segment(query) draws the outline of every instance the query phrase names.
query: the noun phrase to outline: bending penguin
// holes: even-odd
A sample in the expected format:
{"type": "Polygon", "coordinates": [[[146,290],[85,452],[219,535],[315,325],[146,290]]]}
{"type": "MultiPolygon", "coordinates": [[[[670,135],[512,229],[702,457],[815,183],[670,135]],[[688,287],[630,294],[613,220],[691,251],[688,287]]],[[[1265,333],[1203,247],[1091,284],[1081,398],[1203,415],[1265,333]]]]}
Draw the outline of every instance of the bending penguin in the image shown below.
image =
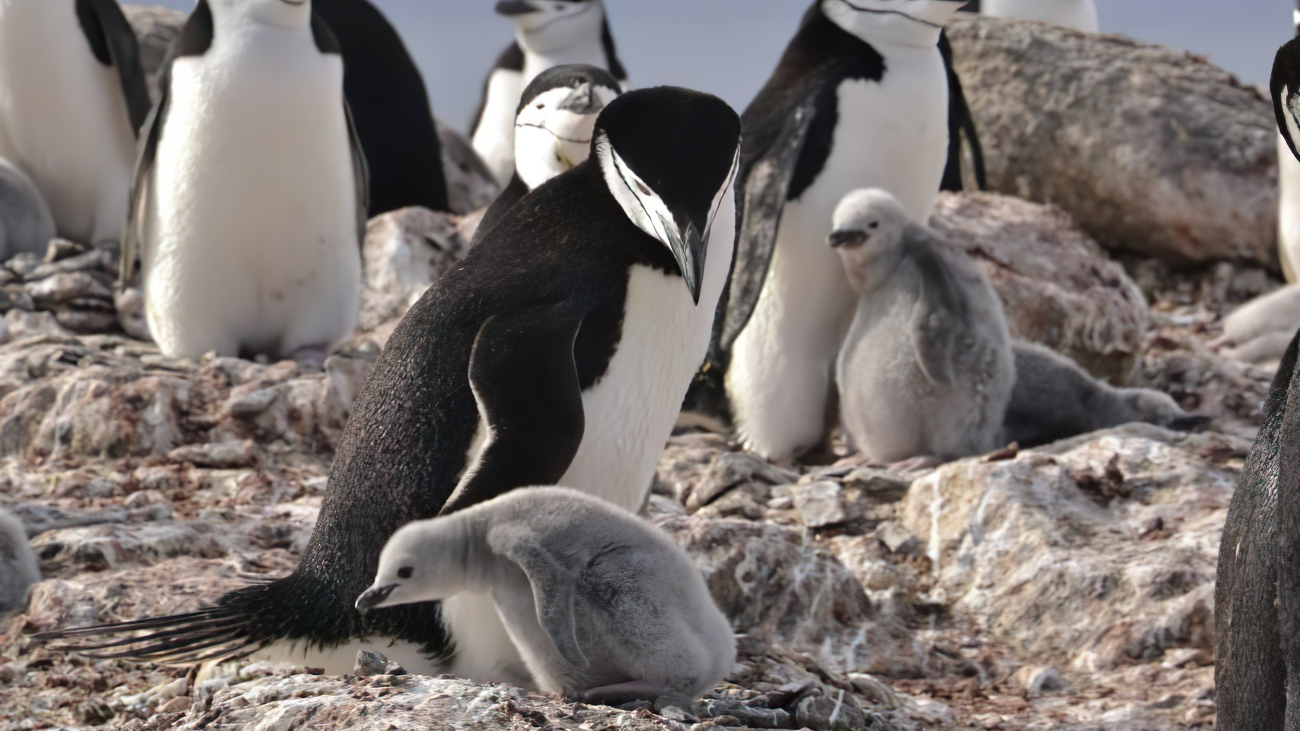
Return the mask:
{"type": "Polygon", "coordinates": [[[124,280],[129,280],[139,246],[148,328],[166,356],[196,358],[211,350],[226,356],[262,354],[320,360],[327,345],[351,332],[357,316],[361,275],[360,247],[367,215],[365,163],[343,95],[344,66],[338,43],[307,1],[295,4],[276,0],[200,1],[173,46],[170,60],[160,76],[160,97],[142,141],[122,257],[124,280]]]}
{"type": "Polygon", "coordinates": [[[825,245],[834,209],[846,191],[878,186],[896,195],[910,219],[927,221],[950,158],[950,104],[959,97],[950,92],[950,77],[939,44],[942,27],[962,4],[943,0],[815,0],[768,83],[745,112],[744,199],[737,258],[724,311],[720,313],[714,344],[696,387],[695,408],[719,412],[716,403],[728,399],[738,434],[747,448],[771,459],[786,460],[818,445],[826,434],[834,363],[858,301],[834,252],[825,245]],[[718,393],[725,372],[726,399],[718,393]]]}
{"type": "Polygon", "coordinates": [[[515,123],[522,93],[539,74],[552,67],[571,64],[587,64],[606,70],[622,85],[626,86],[627,74],[618,56],[602,0],[499,0],[495,12],[514,20],[517,39],[499,56],[484,85],[483,98],[469,129],[473,146],[503,187],[509,184],[515,168],[514,149],[515,123]]]}
{"type": "Polygon", "coordinates": [[[1094,0],[980,0],[977,8],[982,15],[1001,18],[1036,21],[1091,33],[1099,32],[1098,14],[1094,0]]]}
{"type": "Polygon", "coordinates": [[[383,549],[374,583],[356,602],[359,611],[448,598],[466,591],[487,592],[539,690],[595,703],[615,704],[666,697],[688,704],[724,678],[736,660],[733,632],[688,556],[669,537],[636,516],[596,498],[564,487],[522,488],[450,515],[409,524],[396,532],[383,549]]]}
{"type": "Polygon", "coordinates": [[[591,65],[577,64],[551,68],[539,75],[528,87],[521,98],[515,125],[515,173],[510,183],[486,211],[474,235],[476,241],[482,238],[509,209],[530,191],[587,159],[592,135],[598,115],[621,91],[621,85],[607,72],[591,65]]]}
{"type": "Polygon", "coordinates": [[[32,549],[24,526],[7,511],[0,509],[0,620],[24,607],[30,586],[42,580],[37,559],[32,549]]]}
{"type": "Polygon", "coordinates": [[[11,0],[0,4],[0,154],[31,178],[53,215],[59,235],[86,243],[120,240],[127,210],[137,133],[151,107],[140,59],[137,39],[115,0],[11,0]]]}
{"type": "Polygon", "coordinates": [[[199,613],[49,634],[44,637],[129,636],[80,647],[107,656],[188,663],[254,655],[347,673],[359,648],[376,648],[415,672],[451,672],[478,679],[526,682],[528,674],[485,594],[460,595],[443,607],[428,602],[358,614],[353,605],[375,576],[382,547],[398,527],[492,499],[519,486],[565,484],[633,512],[647,499],[656,464],[693,373],[707,349],[713,315],[728,272],[735,242],[735,184],[741,120],[717,97],[665,86],[624,94],[604,109],[596,126],[590,159],[528,194],[461,262],[430,288],[401,321],[355,402],[334,461],[321,513],[297,571],[282,580],[237,590],[199,613]]]}
{"type": "Polygon", "coordinates": [[[983,273],[929,230],[910,221],[899,200],[885,190],[867,189],[849,193],[836,209],[830,243],[841,259],[849,282],[860,297],[855,317],[839,354],[837,372],[844,425],[858,450],[877,463],[891,463],[918,457],[933,457],[950,460],[997,449],[1004,415],[1017,378],[1001,301],[983,273]]]}
{"type": "Polygon", "coordinates": [[[344,66],[344,89],[369,172],[369,213],[371,217],[406,206],[421,206],[437,211],[450,211],[441,145],[423,78],[395,29],[369,0],[313,0],[314,10],[336,36],[344,66]]]}

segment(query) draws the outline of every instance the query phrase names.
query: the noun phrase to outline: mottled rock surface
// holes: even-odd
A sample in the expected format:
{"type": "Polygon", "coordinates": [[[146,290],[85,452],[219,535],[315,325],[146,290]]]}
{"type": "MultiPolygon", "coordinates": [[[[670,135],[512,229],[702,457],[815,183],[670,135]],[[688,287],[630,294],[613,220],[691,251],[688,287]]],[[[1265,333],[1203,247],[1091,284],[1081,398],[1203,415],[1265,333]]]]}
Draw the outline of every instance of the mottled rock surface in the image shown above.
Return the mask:
{"type": "Polygon", "coordinates": [[[1250,261],[1276,269],[1277,166],[1275,122],[1269,100],[1200,57],[1115,36],[1094,35],[1028,22],[966,18],[948,26],[956,64],[983,143],[991,189],[1035,201],[1052,203],[1071,213],[1101,245],[1180,262],[1205,262],[1221,259],[1250,261]]]}
{"type": "Polygon", "coordinates": [[[1017,198],[989,193],[957,194],[941,194],[930,225],[975,262],[989,276],[1003,303],[1012,337],[1043,344],[1071,358],[1095,375],[1120,386],[1129,383],[1142,352],[1149,321],[1148,305],[1141,290],[1126,273],[1096,242],[1080,231],[1074,220],[1059,207],[1031,203],[1017,198]]]}
{"type": "Polygon", "coordinates": [[[154,99],[158,98],[157,80],[159,72],[171,43],[175,40],[187,16],[184,12],[155,5],[141,5],[123,4],[122,9],[128,20],[132,24],[140,43],[141,63],[146,73],[150,92],[154,99]]]}

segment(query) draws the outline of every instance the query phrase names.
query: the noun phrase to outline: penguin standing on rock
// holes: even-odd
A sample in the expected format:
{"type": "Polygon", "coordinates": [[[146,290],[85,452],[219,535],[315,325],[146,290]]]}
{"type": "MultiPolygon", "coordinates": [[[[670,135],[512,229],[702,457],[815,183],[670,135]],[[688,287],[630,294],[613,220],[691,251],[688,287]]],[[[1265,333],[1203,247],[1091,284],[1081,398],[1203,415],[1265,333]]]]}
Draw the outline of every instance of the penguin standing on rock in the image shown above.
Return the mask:
{"type": "Polygon", "coordinates": [[[744,199],[737,258],[725,310],[720,314],[714,343],[697,387],[699,409],[721,411],[709,402],[729,400],[737,431],[746,447],[770,459],[787,460],[818,445],[827,431],[836,357],[852,318],[856,299],[835,253],[825,245],[837,202],[851,189],[878,187],[892,192],[912,220],[927,221],[949,163],[951,94],[949,73],[939,46],[942,27],[963,3],[943,0],[815,0],[772,76],[744,114],[745,138],[742,171],[744,199]],[[718,393],[725,372],[726,400],[718,393]]]}
{"type": "Polygon", "coordinates": [[[476,679],[527,682],[527,673],[486,594],[461,595],[443,605],[420,603],[359,614],[353,603],[372,583],[384,544],[400,526],[476,504],[523,486],[564,484],[634,512],[647,498],[655,468],[693,373],[706,352],[714,313],[731,264],[735,238],[735,185],[741,130],[738,115],[715,96],[661,86],[624,94],[606,106],[595,127],[590,159],[525,195],[462,261],[429,289],[399,324],[357,398],[338,449],[318,521],[297,571],[282,580],[237,590],[199,613],[47,634],[44,638],[130,635],[79,649],[108,656],[189,663],[256,655],[347,673],[359,648],[376,648],[416,672],[451,672],[476,679]]]}
{"type": "Polygon", "coordinates": [[[515,173],[510,183],[486,211],[473,237],[480,240],[509,209],[530,191],[587,159],[592,135],[598,115],[621,91],[621,85],[607,72],[591,65],[577,64],[551,68],[538,76],[525,90],[519,106],[515,128],[515,173]]]}
{"type": "Polygon", "coordinates": [[[8,0],[0,3],[0,154],[32,179],[52,213],[60,236],[87,243],[119,240],[126,217],[137,133],[149,111],[150,101],[140,60],[137,39],[115,0],[8,0]]]}
{"type": "Polygon", "coordinates": [[[361,275],[360,247],[367,214],[365,162],[344,99],[344,66],[336,39],[306,0],[296,3],[279,0],[201,0],[173,46],[171,60],[160,77],[160,98],[142,142],[122,258],[124,279],[129,279],[138,244],[143,265],[145,308],[150,331],[167,356],[196,358],[211,350],[227,356],[262,354],[322,361],[326,346],[351,332],[357,316],[361,275]]]}
{"type": "Polygon", "coordinates": [[[500,185],[507,186],[514,172],[514,146],[516,116],[523,92],[539,74],[552,67],[571,64],[587,64],[606,70],[622,85],[626,85],[627,75],[618,57],[602,0],[501,0],[496,7],[496,12],[513,20],[516,27],[516,40],[498,58],[485,83],[483,97],[470,129],[473,146],[495,175],[500,185]]]}
{"type": "Polygon", "coordinates": [[[369,175],[369,213],[371,217],[403,207],[419,205],[436,211],[449,211],[447,184],[444,172],[441,146],[423,79],[396,30],[369,0],[313,0],[314,10],[337,37],[345,69],[344,88],[358,136],[366,158],[369,175]]]}

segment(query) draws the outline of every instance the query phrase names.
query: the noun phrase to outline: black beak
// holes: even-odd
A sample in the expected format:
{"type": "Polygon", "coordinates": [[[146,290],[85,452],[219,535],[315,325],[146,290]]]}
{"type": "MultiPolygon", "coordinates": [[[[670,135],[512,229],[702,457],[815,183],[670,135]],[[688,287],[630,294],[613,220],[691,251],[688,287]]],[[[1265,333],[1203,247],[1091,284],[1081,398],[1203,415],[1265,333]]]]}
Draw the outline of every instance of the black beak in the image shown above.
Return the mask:
{"type": "Polygon", "coordinates": [[[829,242],[831,247],[836,248],[847,247],[852,248],[863,245],[869,239],[869,235],[865,232],[860,230],[838,230],[831,233],[829,237],[829,242]]]}
{"type": "Polygon", "coordinates": [[[510,17],[528,14],[541,11],[541,8],[537,7],[526,0],[502,0],[495,6],[495,10],[499,15],[510,17]]]}
{"type": "Polygon", "coordinates": [[[363,614],[383,603],[393,592],[400,585],[395,583],[379,587],[372,587],[364,592],[356,601],[355,608],[363,614]]]}
{"type": "Polygon", "coordinates": [[[578,87],[559,105],[559,109],[581,115],[590,115],[600,112],[603,108],[602,104],[594,93],[594,89],[592,83],[583,83],[578,87]]]}
{"type": "Polygon", "coordinates": [[[694,303],[698,305],[701,291],[704,266],[707,253],[706,244],[707,233],[688,216],[678,215],[675,222],[663,221],[670,241],[666,242],[693,298],[694,303]]]}

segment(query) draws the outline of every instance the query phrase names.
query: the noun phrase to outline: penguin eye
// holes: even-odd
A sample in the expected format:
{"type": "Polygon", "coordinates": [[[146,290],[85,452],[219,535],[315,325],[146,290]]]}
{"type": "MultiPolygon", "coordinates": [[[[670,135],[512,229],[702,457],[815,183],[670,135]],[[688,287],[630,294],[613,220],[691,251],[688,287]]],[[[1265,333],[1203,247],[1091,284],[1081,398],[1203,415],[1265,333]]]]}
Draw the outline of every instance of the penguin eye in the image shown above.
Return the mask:
{"type": "Polygon", "coordinates": [[[539,103],[535,106],[538,110],[542,110],[546,108],[546,107],[545,103],[539,103]]]}
{"type": "Polygon", "coordinates": [[[647,186],[643,182],[639,181],[634,181],[636,186],[640,192],[644,195],[650,196],[654,195],[653,191],[647,186]]]}
{"type": "Polygon", "coordinates": [[[879,228],[879,223],[874,221],[868,225],[868,228],[874,230],[879,228]]]}
{"type": "Polygon", "coordinates": [[[408,566],[409,567],[403,567],[398,570],[397,575],[400,579],[410,579],[413,574],[413,568],[408,566]]]}

